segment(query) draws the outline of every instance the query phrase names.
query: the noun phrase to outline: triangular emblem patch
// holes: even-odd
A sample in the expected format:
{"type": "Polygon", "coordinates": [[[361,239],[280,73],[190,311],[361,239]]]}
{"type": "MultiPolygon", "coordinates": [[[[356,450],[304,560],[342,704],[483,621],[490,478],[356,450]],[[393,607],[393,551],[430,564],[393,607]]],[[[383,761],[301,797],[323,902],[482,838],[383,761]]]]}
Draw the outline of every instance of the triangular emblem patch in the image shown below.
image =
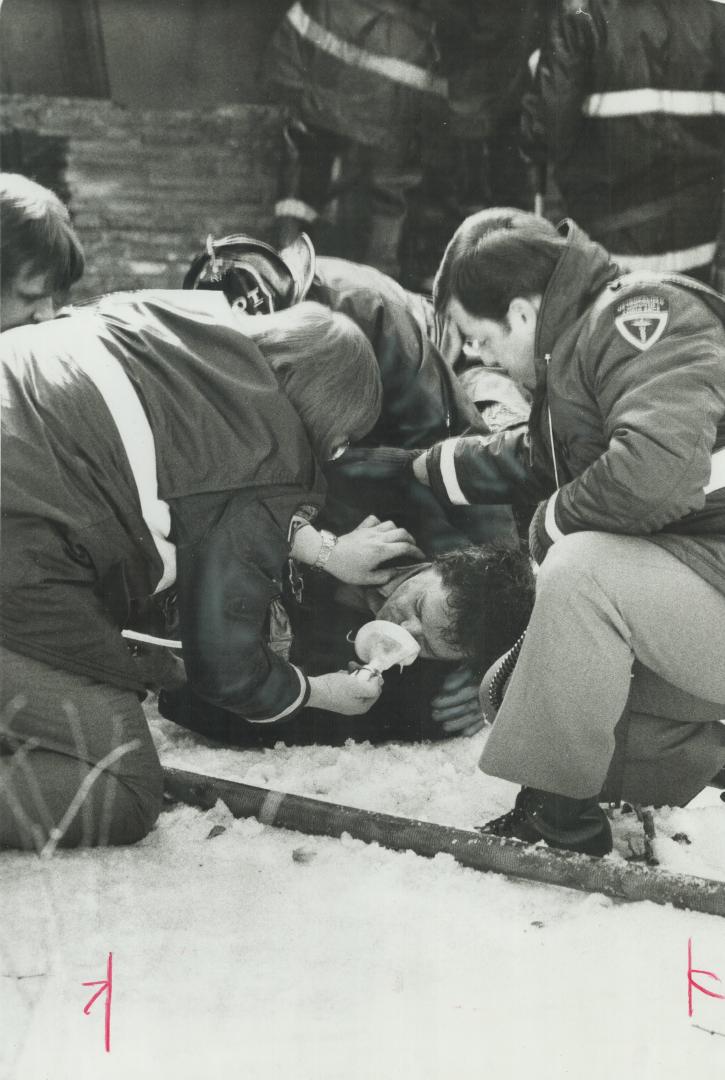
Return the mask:
{"type": "Polygon", "coordinates": [[[616,307],[615,325],[621,336],[631,345],[642,351],[652,347],[662,336],[668,322],[669,313],[667,301],[662,297],[640,294],[620,302],[616,307]]]}

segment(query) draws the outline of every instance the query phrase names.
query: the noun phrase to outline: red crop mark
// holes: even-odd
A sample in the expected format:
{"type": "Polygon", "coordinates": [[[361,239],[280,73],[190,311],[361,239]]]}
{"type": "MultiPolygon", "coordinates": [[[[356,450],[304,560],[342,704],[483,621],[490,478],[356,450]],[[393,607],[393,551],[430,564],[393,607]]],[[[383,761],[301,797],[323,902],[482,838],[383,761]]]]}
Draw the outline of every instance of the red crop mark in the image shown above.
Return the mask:
{"type": "Polygon", "coordinates": [[[709,997],[725,1000],[725,996],[707,988],[695,980],[692,976],[706,976],[720,983],[721,981],[720,977],[714,972],[702,969],[693,968],[692,963],[692,939],[688,938],[688,960],[687,971],[688,993],[688,1013],[689,1017],[693,1017],[693,989],[697,990],[709,997]]]}
{"type": "Polygon", "coordinates": [[[87,1003],[83,1010],[85,1015],[89,1015],[92,1007],[96,1001],[102,994],[106,993],[105,1010],[105,1051],[110,1053],[110,1031],[113,977],[112,972],[112,953],[109,952],[107,962],[107,974],[104,980],[91,981],[82,983],[83,986],[96,986],[100,987],[87,1003]]]}

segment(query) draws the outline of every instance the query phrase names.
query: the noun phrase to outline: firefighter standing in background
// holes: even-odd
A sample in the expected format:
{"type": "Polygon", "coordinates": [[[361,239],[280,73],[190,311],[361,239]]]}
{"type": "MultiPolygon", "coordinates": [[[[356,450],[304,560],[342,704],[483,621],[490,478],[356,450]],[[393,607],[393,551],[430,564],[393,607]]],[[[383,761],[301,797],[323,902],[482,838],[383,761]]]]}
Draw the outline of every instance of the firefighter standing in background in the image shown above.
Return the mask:
{"type": "Polygon", "coordinates": [[[315,225],[337,196],[346,227],[345,254],[397,278],[400,272],[399,252],[409,193],[421,180],[419,140],[430,115],[445,118],[447,85],[437,71],[437,48],[435,42],[435,0],[307,0],[292,4],[272,41],[269,71],[275,97],[286,107],[284,160],[280,197],[276,206],[278,242],[283,247],[302,229],[315,235],[315,225]]]}
{"type": "Polygon", "coordinates": [[[709,281],[716,248],[722,208],[725,117],[725,1],[716,0],[561,0],[551,8],[536,79],[536,92],[525,101],[524,132],[532,158],[549,157],[567,212],[627,270],[684,272],[709,281]]]}
{"type": "Polygon", "coordinates": [[[448,81],[449,113],[446,131],[451,146],[438,167],[445,170],[454,191],[460,216],[454,224],[455,229],[463,217],[487,206],[502,205],[529,208],[531,199],[526,167],[519,148],[521,101],[529,80],[528,58],[538,45],[541,0],[490,0],[485,4],[470,0],[450,5],[449,15],[439,22],[438,33],[443,69],[448,81]]]}
{"type": "Polygon", "coordinates": [[[539,46],[543,23],[541,0],[451,0],[447,5],[439,5],[436,38],[440,50],[441,70],[448,83],[448,105],[445,123],[428,125],[421,146],[423,182],[413,195],[409,221],[404,240],[404,271],[409,269],[410,287],[430,291],[435,270],[451,234],[468,215],[483,208],[498,205],[532,209],[534,200],[534,178],[522,154],[520,133],[522,98],[530,82],[528,58],[539,46]]]}

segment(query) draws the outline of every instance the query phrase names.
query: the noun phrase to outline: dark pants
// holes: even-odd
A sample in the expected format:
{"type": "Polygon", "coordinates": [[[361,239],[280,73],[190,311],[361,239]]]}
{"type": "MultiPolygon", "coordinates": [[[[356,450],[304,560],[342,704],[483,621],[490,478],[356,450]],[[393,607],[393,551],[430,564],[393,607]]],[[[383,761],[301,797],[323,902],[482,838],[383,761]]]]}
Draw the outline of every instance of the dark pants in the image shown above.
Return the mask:
{"type": "Polygon", "coordinates": [[[395,150],[362,145],[352,139],[290,120],[285,127],[284,155],[277,213],[279,217],[295,217],[294,201],[308,208],[309,216],[300,219],[301,228],[311,233],[320,252],[328,250],[323,238],[318,235],[317,218],[324,216],[336,218],[337,241],[328,252],[372,266],[397,279],[400,272],[400,245],[406,218],[408,193],[421,182],[420,166],[411,162],[408,150],[404,145],[395,150]]]}
{"type": "Polygon", "coordinates": [[[153,826],[162,804],[162,772],[137,693],[56,668],[0,648],[0,665],[2,676],[0,724],[0,847],[41,850],[51,837],[62,847],[130,844],[144,837],[153,826]]]}

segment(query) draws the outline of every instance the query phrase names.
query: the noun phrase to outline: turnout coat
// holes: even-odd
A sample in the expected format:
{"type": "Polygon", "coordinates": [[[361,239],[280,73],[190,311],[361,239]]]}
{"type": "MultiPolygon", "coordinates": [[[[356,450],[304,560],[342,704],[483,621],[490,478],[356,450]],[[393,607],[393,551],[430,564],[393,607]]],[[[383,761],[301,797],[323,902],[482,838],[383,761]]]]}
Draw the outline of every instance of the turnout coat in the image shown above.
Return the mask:
{"type": "Polygon", "coordinates": [[[184,654],[189,679],[201,695],[253,720],[271,720],[302,707],[309,692],[305,675],[267,647],[265,632],[271,601],[280,593],[290,519],[300,504],[321,505],[324,488],[301,421],[255,344],[243,336],[223,295],[210,292],[142,292],[109,296],[94,306],[41,325],[19,328],[2,334],[2,644],[7,648],[58,667],[140,692],[145,688],[120,632],[138,603],[173,581],[175,562],[184,654]]]}
{"type": "Polygon", "coordinates": [[[271,42],[269,78],[292,109],[304,122],[369,146],[388,148],[393,154],[420,124],[425,112],[438,104],[442,110],[447,92],[447,82],[436,73],[438,58],[434,37],[435,2],[431,0],[306,0],[292,4],[271,42]]]}
{"type": "Polygon", "coordinates": [[[535,92],[525,98],[524,131],[530,155],[549,157],[569,214],[630,270],[689,272],[713,262],[720,224],[725,136],[725,2],[719,0],[565,0],[552,6],[537,73],[535,92]]]}
{"type": "Polygon", "coordinates": [[[430,482],[439,499],[459,505],[512,499],[517,493],[532,500],[547,498],[546,529],[550,542],[575,531],[590,530],[645,536],[664,547],[725,595],[725,298],[695,280],[675,275],[619,274],[605,251],[569,221],[561,227],[569,240],[541,301],[535,344],[538,379],[528,431],[504,432],[490,440],[474,437],[447,440],[427,453],[430,482]]]}

